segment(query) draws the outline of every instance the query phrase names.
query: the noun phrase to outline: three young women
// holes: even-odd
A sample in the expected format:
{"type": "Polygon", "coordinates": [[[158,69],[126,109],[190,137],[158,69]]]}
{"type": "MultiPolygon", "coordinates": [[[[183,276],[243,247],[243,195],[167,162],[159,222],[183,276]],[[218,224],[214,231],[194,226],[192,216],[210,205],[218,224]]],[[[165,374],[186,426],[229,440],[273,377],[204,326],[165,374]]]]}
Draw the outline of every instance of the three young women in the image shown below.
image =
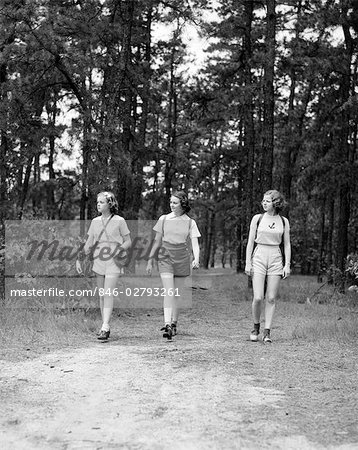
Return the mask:
{"type": "Polygon", "coordinates": [[[154,244],[150,253],[147,265],[147,273],[151,275],[153,267],[153,260],[159,249],[164,250],[159,252],[158,261],[158,266],[162,284],[164,289],[164,297],[163,302],[164,318],[163,337],[171,340],[173,335],[177,335],[177,324],[180,307],[183,302],[183,290],[186,277],[190,275],[192,268],[199,268],[199,246],[198,239],[201,235],[194,219],[190,218],[187,213],[191,210],[186,192],[178,191],[173,193],[170,199],[170,205],[171,213],[161,216],[153,228],[156,233],[154,244]],[[193,260],[191,263],[191,250],[193,254],[193,260]]]}
{"type": "MultiPolygon", "coordinates": [[[[252,305],[253,329],[250,335],[250,340],[255,342],[259,340],[261,314],[265,297],[265,326],[262,339],[266,343],[271,343],[271,328],[280,281],[290,275],[291,246],[290,241],[290,226],[287,218],[280,215],[285,203],[282,194],[274,189],[265,193],[262,200],[263,214],[256,214],[251,221],[246,253],[245,274],[252,276],[253,288],[253,300],[252,305]]],[[[181,295],[186,277],[190,275],[192,268],[199,268],[199,246],[198,239],[201,235],[194,219],[187,216],[190,209],[188,198],[185,192],[180,191],[173,193],[170,199],[170,213],[161,216],[153,228],[156,233],[155,240],[148,259],[147,272],[152,273],[154,257],[160,248],[165,251],[157,261],[164,292],[163,308],[164,318],[163,337],[171,340],[176,333],[180,307],[182,302],[181,295]],[[191,263],[191,251],[194,256],[191,263]]],[[[100,297],[100,304],[102,323],[98,339],[107,340],[110,334],[110,320],[113,309],[113,290],[116,286],[121,270],[113,258],[116,249],[125,250],[131,246],[130,232],[124,219],[118,215],[118,204],[112,192],[100,192],[97,198],[97,208],[100,215],[92,220],[84,250],[87,254],[95,244],[93,271],[96,273],[100,297]],[[102,257],[108,254],[112,257],[102,257]]],[[[76,268],[81,271],[80,265],[76,268]]]]}
{"type": "Polygon", "coordinates": [[[258,341],[260,332],[260,321],[264,300],[266,297],[265,312],[265,326],[263,334],[263,342],[268,343],[272,343],[271,334],[271,328],[280,281],[286,278],[290,275],[290,262],[291,256],[290,233],[290,228],[288,219],[280,215],[285,203],[282,194],[276,190],[270,190],[264,193],[262,202],[263,214],[257,214],[252,218],[250,227],[246,252],[246,257],[245,274],[252,276],[253,292],[252,312],[253,322],[253,329],[250,335],[250,340],[254,342],[258,341]]]}

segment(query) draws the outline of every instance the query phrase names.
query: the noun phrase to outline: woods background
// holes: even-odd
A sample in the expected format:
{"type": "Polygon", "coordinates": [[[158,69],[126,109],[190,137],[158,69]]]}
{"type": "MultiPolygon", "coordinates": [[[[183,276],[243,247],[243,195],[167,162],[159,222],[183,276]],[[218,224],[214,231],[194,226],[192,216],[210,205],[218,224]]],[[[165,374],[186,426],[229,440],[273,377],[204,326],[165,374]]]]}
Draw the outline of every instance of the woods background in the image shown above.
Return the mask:
{"type": "Polygon", "coordinates": [[[167,210],[172,189],[186,189],[193,201],[193,214],[201,231],[202,266],[230,265],[239,271],[244,268],[246,240],[251,216],[259,211],[263,192],[271,188],[281,190],[290,205],[284,215],[290,219],[292,231],[293,267],[296,273],[321,275],[334,268],[344,272],[348,254],[357,252],[358,212],[357,208],[358,58],[358,3],[353,0],[266,1],[238,0],[215,1],[187,0],[0,0],[0,148],[1,168],[0,217],[4,236],[4,221],[10,219],[92,219],[96,214],[96,194],[101,190],[113,190],[119,201],[121,214],[127,219],[155,219],[167,210]],[[206,57],[202,61],[193,51],[189,36],[199,35],[206,57]]]}

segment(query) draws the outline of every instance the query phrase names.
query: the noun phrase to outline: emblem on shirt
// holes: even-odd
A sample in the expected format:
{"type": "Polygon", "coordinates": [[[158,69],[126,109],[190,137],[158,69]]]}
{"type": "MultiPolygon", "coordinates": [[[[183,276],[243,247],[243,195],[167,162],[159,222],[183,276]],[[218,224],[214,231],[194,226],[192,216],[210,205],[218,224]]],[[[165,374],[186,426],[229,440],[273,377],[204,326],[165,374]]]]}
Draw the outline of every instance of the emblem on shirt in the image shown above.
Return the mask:
{"type": "Polygon", "coordinates": [[[267,226],[271,229],[274,229],[275,227],[275,222],[274,222],[270,225],[267,226]]]}

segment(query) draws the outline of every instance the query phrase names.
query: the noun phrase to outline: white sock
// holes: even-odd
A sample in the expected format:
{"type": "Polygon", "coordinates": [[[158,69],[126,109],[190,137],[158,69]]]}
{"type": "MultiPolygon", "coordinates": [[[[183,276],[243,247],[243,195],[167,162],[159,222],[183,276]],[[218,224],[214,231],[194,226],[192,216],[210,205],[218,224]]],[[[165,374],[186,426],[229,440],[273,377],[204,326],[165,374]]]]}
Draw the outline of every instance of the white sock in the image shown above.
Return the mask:
{"type": "Polygon", "coordinates": [[[164,308],[164,320],[165,324],[171,324],[172,312],[172,308],[164,308]]]}
{"type": "Polygon", "coordinates": [[[177,308],[173,308],[172,313],[172,323],[177,323],[179,314],[179,309],[177,308]]]}
{"type": "Polygon", "coordinates": [[[103,323],[102,328],[101,326],[101,330],[106,331],[106,332],[110,330],[110,327],[108,323],[103,323]]]}

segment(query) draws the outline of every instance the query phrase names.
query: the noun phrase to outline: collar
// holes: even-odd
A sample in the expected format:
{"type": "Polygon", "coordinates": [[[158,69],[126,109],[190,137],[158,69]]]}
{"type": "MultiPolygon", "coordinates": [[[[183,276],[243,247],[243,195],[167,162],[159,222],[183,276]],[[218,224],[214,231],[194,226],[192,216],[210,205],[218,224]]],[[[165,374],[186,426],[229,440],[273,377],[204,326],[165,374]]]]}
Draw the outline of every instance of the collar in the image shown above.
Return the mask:
{"type": "Polygon", "coordinates": [[[177,219],[184,220],[188,217],[187,216],[185,213],[180,216],[176,216],[173,211],[167,215],[167,219],[177,219]]]}

